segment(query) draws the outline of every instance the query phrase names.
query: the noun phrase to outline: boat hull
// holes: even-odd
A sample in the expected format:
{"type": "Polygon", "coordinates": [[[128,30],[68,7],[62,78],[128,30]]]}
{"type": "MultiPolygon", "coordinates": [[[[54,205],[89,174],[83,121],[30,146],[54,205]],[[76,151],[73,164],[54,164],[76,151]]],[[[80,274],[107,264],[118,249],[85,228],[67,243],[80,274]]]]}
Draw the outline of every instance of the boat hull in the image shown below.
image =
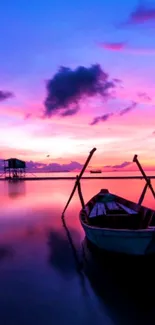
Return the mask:
{"type": "Polygon", "coordinates": [[[86,236],[89,241],[100,249],[111,252],[128,254],[129,255],[146,255],[155,253],[155,228],[151,229],[137,230],[121,230],[109,229],[93,227],[88,225],[80,219],[83,228],[86,236]]]}

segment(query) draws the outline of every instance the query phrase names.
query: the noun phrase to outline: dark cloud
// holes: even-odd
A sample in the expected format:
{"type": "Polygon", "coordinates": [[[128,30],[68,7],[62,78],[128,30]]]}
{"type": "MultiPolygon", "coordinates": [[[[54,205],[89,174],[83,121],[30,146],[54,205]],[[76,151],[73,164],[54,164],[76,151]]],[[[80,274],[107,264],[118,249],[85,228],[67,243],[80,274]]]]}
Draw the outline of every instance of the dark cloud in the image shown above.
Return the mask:
{"type": "Polygon", "coordinates": [[[108,165],[103,167],[106,168],[111,168],[120,169],[128,166],[133,163],[131,162],[126,162],[126,161],[118,165],[108,165]]]}
{"type": "Polygon", "coordinates": [[[155,22],[155,5],[147,3],[139,4],[130,14],[125,24],[126,25],[139,25],[145,23],[155,22]]]}
{"type": "Polygon", "coordinates": [[[109,90],[115,87],[115,81],[109,81],[109,77],[107,73],[104,72],[99,64],[95,64],[87,68],[82,66],[77,67],[75,70],[65,67],[61,67],[55,75],[47,83],[47,95],[44,103],[45,105],[45,110],[44,114],[49,117],[55,114],[59,114],[65,116],[76,114],[80,107],[79,103],[82,98],[90,97],[98,95],[105,99],[110,97],[109,90]]]}
{"type": "Polygon", "coordinates": [[[152,135],[155,135],[155,131],[153,131],[152,135]]]}
{"type": "Polygon", "coordinates": [[[26,162],[27,170],[28,172],[31,171],[35,172],[33,171],[39,172],[37,171],[44,172],[55,172],[72,171],[78,169],[78,170],[82,168],[83,166],[83,165],[75,161],[72,161],[68,164],[48,163],[50,164],[41,163],[37,162],[29,161],[30,162],[26,162]]]}
{"type": "Polygon", "coordinates": [[[151,97],[149,96],[148,95],[148,94],[144,92],[141,92],[137,94],[139,98],[140,98],[146,101],[151,101],[151,97]]]}
{"type": "Polygon", "coordinates": [[[122,168],[123,168],[130,165],[131,164],[133,163],[129,162],[125,162],[127,161],[123,162],[122,164],[118,165],[114,165],[113,168],[119,168],[117,169],[122,168]]]}
{"type": "Polygon", "coordinates": [[[76,108],[69,109],[64,111],[64,112],[60,115],[64,117],[69,116],[75,115],[79,110],[79,106],[74,107],[76,108]]]}
{"type": "Polygon", "coordinates": [[[36,169],[40,169],[39,170],[44,167],[47,166],[46,164],[32,161],[27,161],[26,163],[27,171],[31,171],[36,169]]]}
{"type": "Polygon", "coordinates": [[[0,101],[3,101],[8,99],[14,97],[13,93],[8,91],[4,91],[0,90],[0,101]]]}
{"type": "Polygon", "coordinates": [[[91,125],[95,125],[99,123],[100,122],[104,122],[108,120],[113,114],[114,113],[109,113],[105,114],[101,116],[95,117],[91,123],[89,124],[91,125]]]}
{"type": "Polygon", "coordinates": [[[119,112],[119,115],[122,116],[128,113],[132,110],[137,106],[137,103],[135,102],[131,102],[133,103],[129,106],[123,109],[119,112]]]}

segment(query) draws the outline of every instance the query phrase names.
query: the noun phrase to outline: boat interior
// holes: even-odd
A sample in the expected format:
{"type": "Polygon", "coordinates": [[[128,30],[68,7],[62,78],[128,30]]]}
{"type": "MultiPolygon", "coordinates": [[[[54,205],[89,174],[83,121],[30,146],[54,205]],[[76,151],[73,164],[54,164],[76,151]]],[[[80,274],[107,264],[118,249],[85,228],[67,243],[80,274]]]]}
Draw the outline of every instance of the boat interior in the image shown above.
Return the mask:
{"type": "Polygon", "coordinates": [[[155,211],[144,207],[133,202],[127,200],[116,195],[110,194],[107,189],[103,189],[95,196],[90,200],[83,211],[81,215],[82,220],[86,223],[90,225],[102,228],[119,229],[128,229],[133,230],[155,228],[155,211]]]}

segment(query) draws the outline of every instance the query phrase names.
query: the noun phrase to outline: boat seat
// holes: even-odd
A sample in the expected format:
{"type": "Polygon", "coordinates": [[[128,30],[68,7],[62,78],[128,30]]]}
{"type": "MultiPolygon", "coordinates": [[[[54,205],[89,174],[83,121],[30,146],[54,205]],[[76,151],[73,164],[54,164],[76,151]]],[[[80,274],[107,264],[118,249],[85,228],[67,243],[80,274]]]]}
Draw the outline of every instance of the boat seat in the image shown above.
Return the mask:
{"type": "Polygon", "coordinates": [[[118,214],[112,214],[110,215],[106,214],[108,215],[103,215],[97,216],[94,218],[90,218],[89,221],[91,225],[98,227],[114,229],[127,229],[134,230],[139,229],[140,222],[140,218],[141,218],[139,214],[130,215],[124,214],[118,216],[118,214]]]}

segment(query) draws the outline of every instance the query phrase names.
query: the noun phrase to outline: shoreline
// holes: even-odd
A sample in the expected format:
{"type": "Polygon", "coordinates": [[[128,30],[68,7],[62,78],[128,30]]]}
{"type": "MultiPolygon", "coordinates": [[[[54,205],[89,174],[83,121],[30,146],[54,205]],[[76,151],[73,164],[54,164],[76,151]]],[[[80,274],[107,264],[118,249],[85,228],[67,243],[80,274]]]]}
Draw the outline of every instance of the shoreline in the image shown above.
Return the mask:
{"type": "MultiPolygon", "coordinates": [[[[61,176],[53,176],[51,177],[28,177],[13,179],[12,177],[11,179],[5,178],[0,178],[0,181],[26,181],[43,180],[76,180],[76,177],[74,176],[67,177],[61,176]]],[[[107,179],[111,180],[115,179],[118,180],[133,179],[137,179],[141,180],[145,178],[142,176],[100,176],[92,177],[84,176],[80,179],[87,180],[100,180],[107,179]]],[[[155,176],[146,176],[150,179],[155,179],[155,176]]]]}

